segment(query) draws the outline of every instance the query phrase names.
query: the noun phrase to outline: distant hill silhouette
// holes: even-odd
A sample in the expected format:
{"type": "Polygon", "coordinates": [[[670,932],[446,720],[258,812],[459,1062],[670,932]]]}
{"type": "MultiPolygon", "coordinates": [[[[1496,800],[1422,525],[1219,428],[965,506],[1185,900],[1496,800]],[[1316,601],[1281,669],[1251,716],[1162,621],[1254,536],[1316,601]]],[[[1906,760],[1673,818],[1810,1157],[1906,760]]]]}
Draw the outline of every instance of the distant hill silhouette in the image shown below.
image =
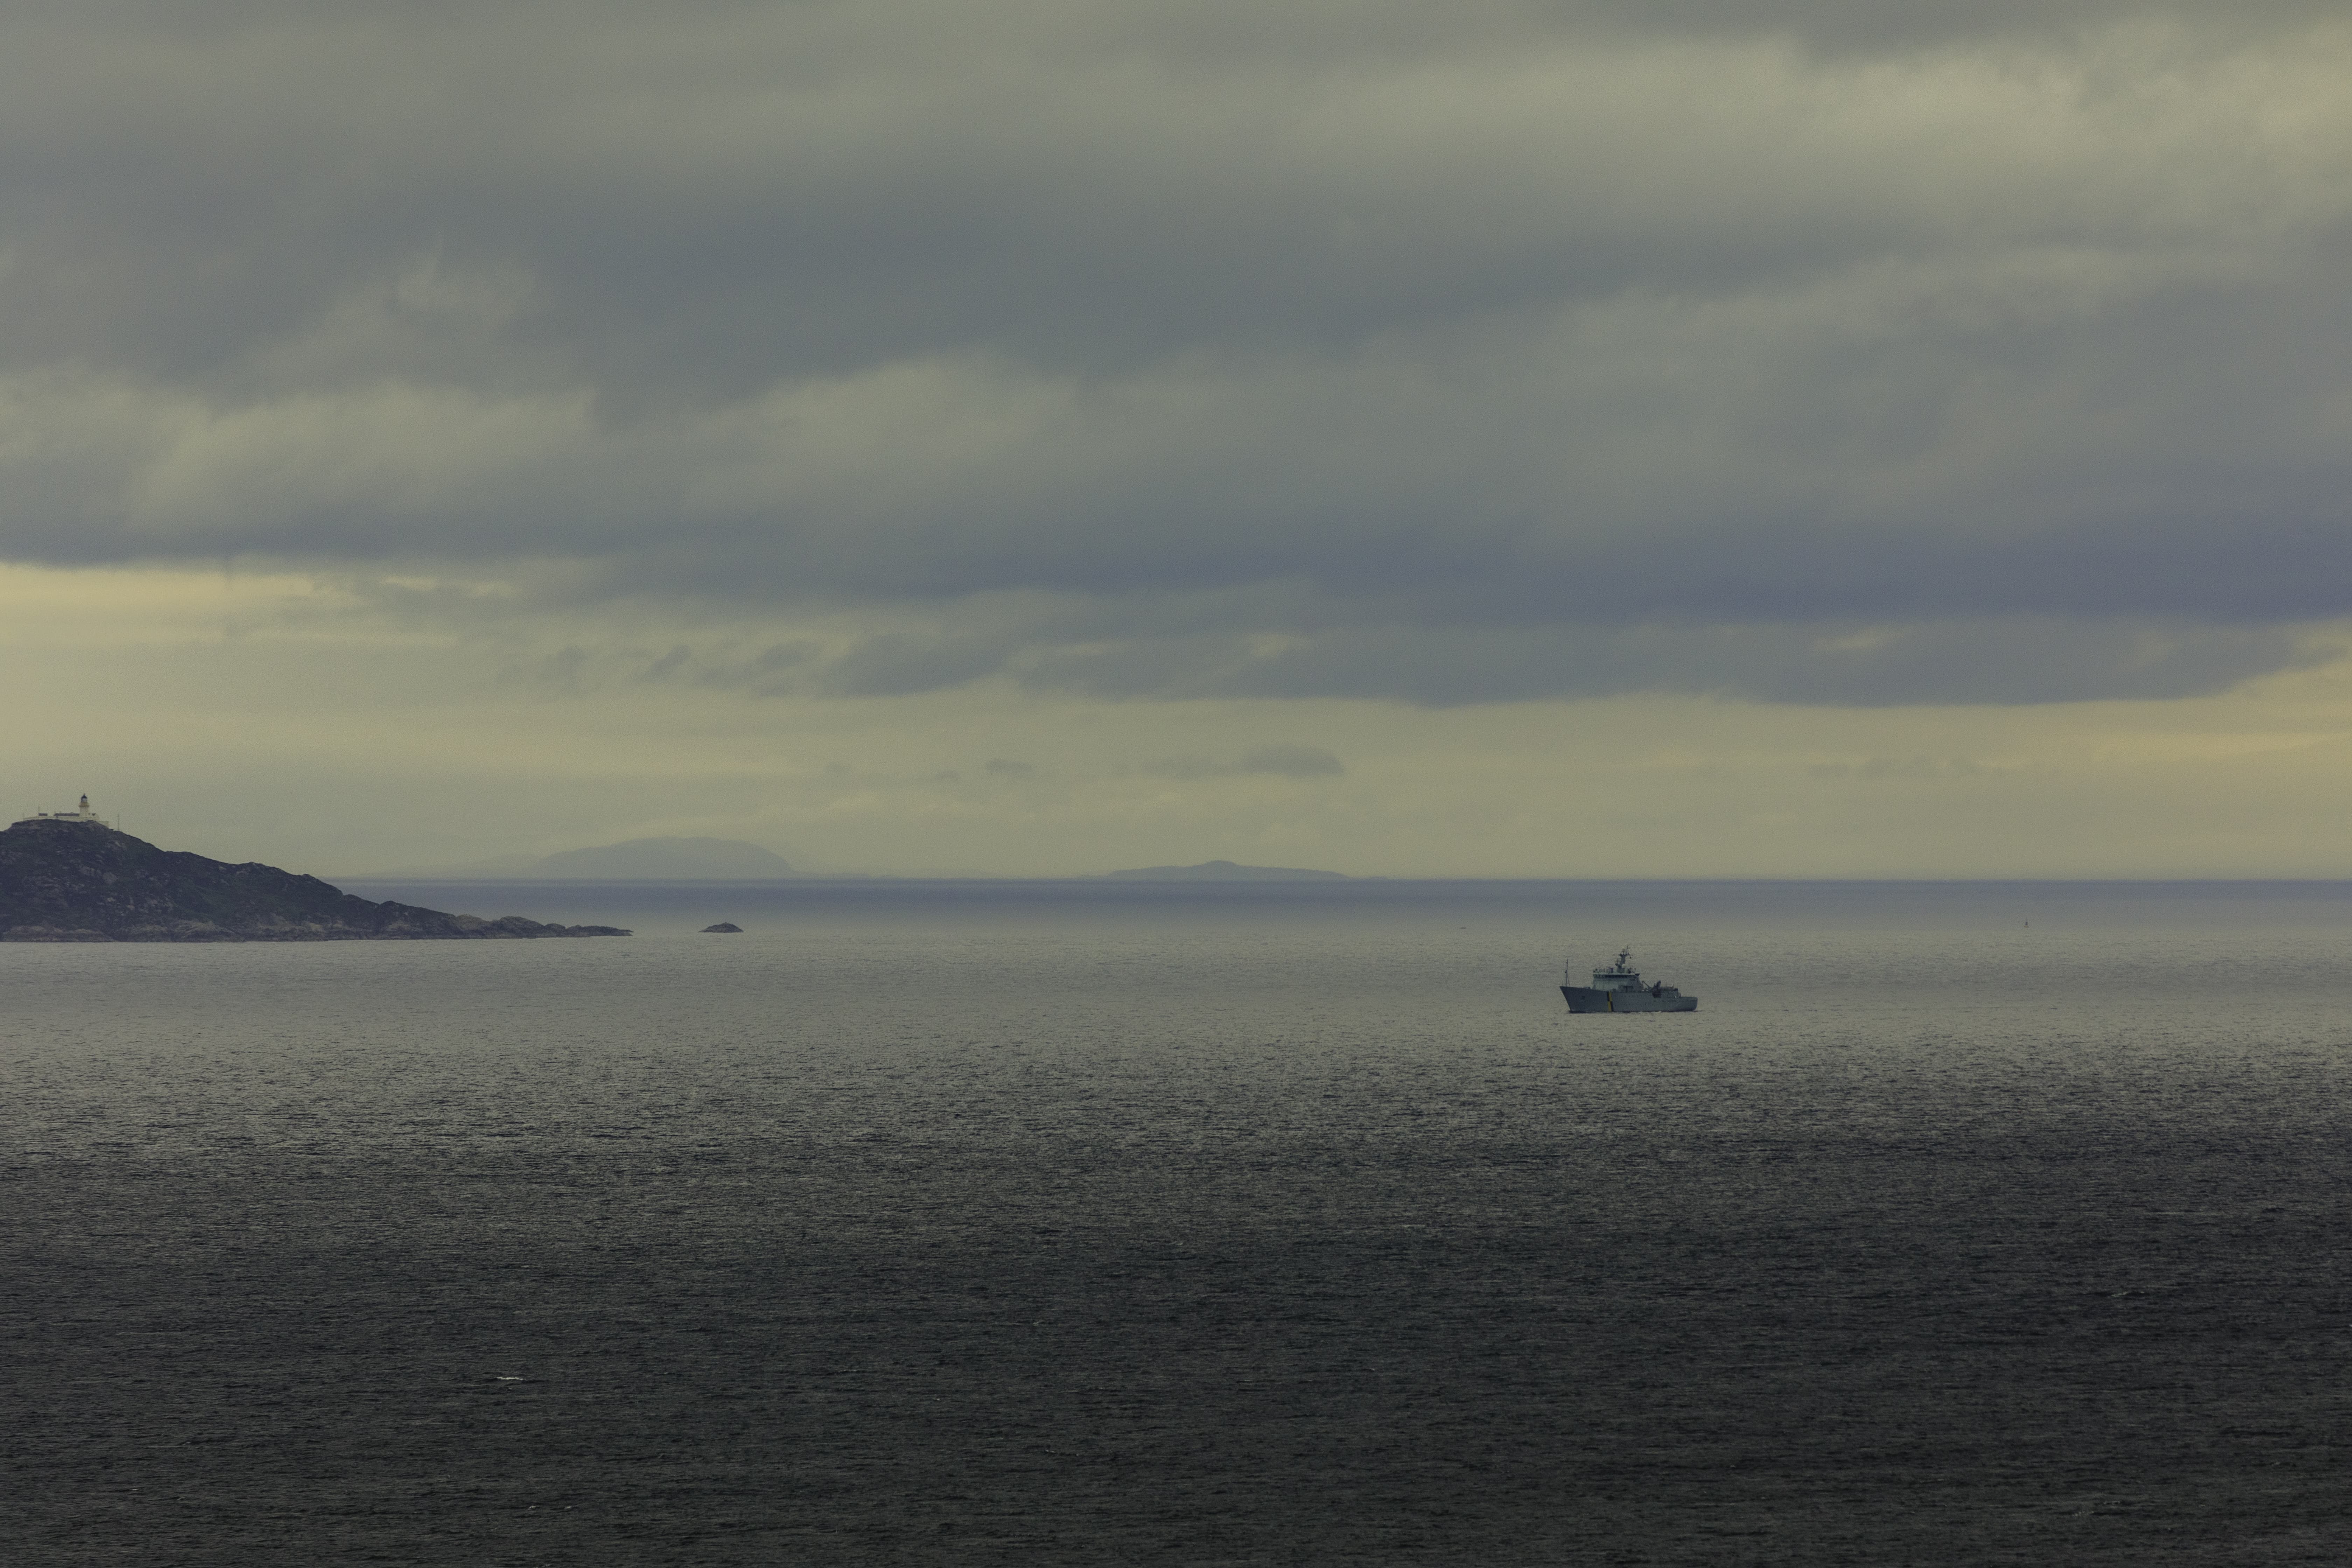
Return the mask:
{"type": "Polygon", "coordinates": [[[1102,874],[1104,879],[1150,881],[1285,881],[1351,879],[1345,874],[1327,870],[1241,865],[1228,860],[1215,860],[1191,866],[1166,866],[1118,870],[1102,874]]]}

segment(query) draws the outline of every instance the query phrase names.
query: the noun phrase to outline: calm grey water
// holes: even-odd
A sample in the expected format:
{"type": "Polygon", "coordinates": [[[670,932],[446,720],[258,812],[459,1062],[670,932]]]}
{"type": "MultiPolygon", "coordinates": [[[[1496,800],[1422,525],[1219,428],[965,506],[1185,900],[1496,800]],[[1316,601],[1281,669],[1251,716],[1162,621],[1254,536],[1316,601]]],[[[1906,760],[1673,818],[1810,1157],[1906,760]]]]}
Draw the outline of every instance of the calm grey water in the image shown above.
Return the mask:
{"type": "Polygon", "coordinates": [[[2316,1563],[2346,1561],[2352,1403],[2346,1178],[2352,1173],[2352,887],[1368,884],[1254,889],[843,882],[712,888],[361,888],[478,912],[636,924],[629,942],[2,948],[0,1554],[12,1563],[2316,1563]],[[1591,967],[1630,941],[1643,967],[1702,998],[1696,1016],[1570,1017],[1554,988],[1563,952],[1591,967]]]}

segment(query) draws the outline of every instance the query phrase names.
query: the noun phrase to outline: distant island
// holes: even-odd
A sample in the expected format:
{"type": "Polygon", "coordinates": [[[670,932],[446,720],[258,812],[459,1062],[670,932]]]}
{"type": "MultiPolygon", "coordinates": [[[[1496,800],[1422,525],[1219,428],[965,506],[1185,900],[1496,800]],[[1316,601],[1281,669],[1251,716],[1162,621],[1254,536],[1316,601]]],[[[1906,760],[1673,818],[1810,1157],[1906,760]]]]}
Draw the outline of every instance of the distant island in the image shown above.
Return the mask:
{"type": "Polygon", "coordinates": [[[0,942],[193,942],[510,939],[630,935],[619,927],[548,924],[516,916],[490,919],[358,898],[317,879],[257,863],[228,864],[187,852],[166,851],[106,825],[90,811],[86,795],[79,811],[37,816],[0,830],[0,942]]]}
{"type": "Polygon", "coordinates": [[[1325,870],[1241,865],[1228,860],[1214,860],[1192,866],[1167,866],[1119,870],[1102,874],[1102,879],[1152,881],[1264,881],[1338,880],[1351,879],[1346,874],[1325,870]]]}
{"type": "Polygon", "coordinates": [[[706,837],[648,837],[538,856],[507,856],[473,863],[378,874],[383,879],[437,878],[550,880],[749,880],[785,879],[803,875],[782,858],[764,847],[748,841],[706,837]]]}

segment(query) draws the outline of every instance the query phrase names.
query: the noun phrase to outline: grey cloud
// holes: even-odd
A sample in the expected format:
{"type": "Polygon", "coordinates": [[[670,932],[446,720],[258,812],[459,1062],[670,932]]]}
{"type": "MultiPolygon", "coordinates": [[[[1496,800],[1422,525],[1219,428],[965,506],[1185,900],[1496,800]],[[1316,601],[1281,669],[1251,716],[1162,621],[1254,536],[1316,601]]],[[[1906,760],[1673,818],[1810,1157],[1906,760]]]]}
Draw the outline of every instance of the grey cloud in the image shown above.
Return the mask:
{"type": "Polygon", "coordinates": [[[2352,256],[2352,46],[2323,5],[1804,3],[1135,5],[857,0],[844,5],[369,7],[14,7],[0,31],[0,555],[68,563],[246,556],[335,573],[411,563],[553,574],[577,600],[689,599],[718,616],[869,614],[858,636],[648,659],[646,675],[761,690],[887,696],[998,677],[1123,697],[1326,694],[1453,702],[1613,690],[1703,689],[1783,701],[2021,701],[2200,691],[2301,658],[2294,623],[2352,613],[2351,315],[2339,282],[2352,256]],[[1843,661],[1818,645],[1881,624],[1900,634],[1843,661]]]}
{"type": "MultiPolygon", "coordinates": [[[[2257,675],[2318,663],[2326,650],[2291,627],[2218,626],[2179,620],[2042,616],[1877,623],[1717,624],[1692,621],[1591,626],[1451,626],[1402,624],[1326,625],[1303,635],[1202,628],[1175,636],[1144,629],[1119,638],[1072,637],[1095,618],[1066,606],[1024,625],[998,625],[988,637],[950,634],[931,644],[902,632],[827,647],[812,638],[745,655],[730,649],[642,656],[634,667],[640,677],[737,688],[765,695],[900,694],[1000,677],[1035,691],[1117,700],[1247,698],[1384,699],[1440,707],[1490,701],[1594,698],[1629,692],[1701,694],[1747,700],[1843,705],[2021,704],[2213,694],[2257,675]]],[[[1339,760],[1318,747],[1276,747],[1229,763],[1198,758],[1166,761],[1182,777],[1251,771],[1307,776],[1340,771],[1339,760]]],[[[577,654],[564,674],[578,680],[577,654]]]]}
{"type": "Polygon", "coordinates": [[[2236,31],[2330,20],[2326,0],[2253,0],[2221,8],[2192,0],[1926,0],[1893,5],[1881,0],[1780,0],[1765,5],[1738,0],[1599,0],[1580,9],[1584,15],[1641,30],[1676,30],[1701,37],[1748,34],[1791,38],[1825,53],[1878,50],[2004,39],[2049,40],[2117,23],[2167,23],[2236,31]]]}
{"type": "Polygon", "coordinates": [[[1491,631],[1419,627],[1347,627],[1267,649],[1214,638],[1124,646],[1106,655],[1060,649],[1033,658],[1019,673],[1030,686],[1109,697],[1185,696],[1393,698],[1438,707],[1488,700],[1597,697],[1632,691],[1697,693],[1755,700],[1872,706],[1919,703],[2021,703],[2164,697],[2219,691],[2252,677],[2319,658],[2287,630],[2046,619],[1876,626],[1651,625],[1617,629],[1555,627],[1491,631]]]}
{"type": "Polygon", "coordinates": [[[822,680],[827,657],[825,647],[814,637],[778,640],[749,653],[728,649],[716,656],[698,656],[690,645],[677,644],[657,657],[638,659],[635,678],[650,682],[678,680],[725,689],[740,689],[762,696],[798,694],[822,680]]]}
{"type": "Polygon", "coordinates": [[[1872,781],[1917,781],[1935,782],[1969,778],[2009,770],[1990,768],[1967,758],[1938,759],[1916,755],[1906,758],[1872,756],[1856,763],[1829,763],[1809,765],[1808,773],[1823,778],[1856,778],[1872,781]]]}
{"type": "Polygon", "coordinates": [[[1253,775],[1270,775],[1299,779],[1339,776],[1347,771],[1339,758],[1328,749],[1305,744],[1279,744],[1255,748],[1244,753],[1238,760],[1228,762],[1196,756],[1165,758],[1150,764],[1145,771],[1165,777],[1181,779],[1253,775]]]}
{"type": "Polygon", "coordinates": [[[1300,744],[1279,744],[1253,749],[1242,755],[1237,771],[1246,773],[1263,773],[1301,778],[1340,775],[1346,768],[1336,755],[1325,748],[1300,744]]]}
{"type": "Polygon", "coordinates": [[[1003,651],[981,639],[936,639],[887,633],[864,641],[824,667],[819,688],[828,693],[855,696],[903,695],[961,684],[994,671],[1003,664],[1003,651]]]}

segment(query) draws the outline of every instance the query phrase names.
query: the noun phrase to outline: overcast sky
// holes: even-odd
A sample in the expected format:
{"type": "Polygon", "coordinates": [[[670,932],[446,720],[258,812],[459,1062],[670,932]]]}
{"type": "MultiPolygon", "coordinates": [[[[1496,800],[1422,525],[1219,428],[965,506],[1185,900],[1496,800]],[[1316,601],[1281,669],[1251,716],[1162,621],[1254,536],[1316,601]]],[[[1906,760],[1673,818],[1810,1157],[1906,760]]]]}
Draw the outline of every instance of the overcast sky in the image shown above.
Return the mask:
{"type": "Polygon", "coordinates": [[[23,813],[89,791],[142,837],[208,853],[353,872],[674,833],[749,837],[819,865],[1028,874],[1218,858],[1393,874],[2352,874],[2342,803],[2352,711],[2352,26],[2340,5],[2102,0],[1034,0],[640,5],[34,4],[0,12],[0,635],[16,676],[2,784],[23,813]]]}

